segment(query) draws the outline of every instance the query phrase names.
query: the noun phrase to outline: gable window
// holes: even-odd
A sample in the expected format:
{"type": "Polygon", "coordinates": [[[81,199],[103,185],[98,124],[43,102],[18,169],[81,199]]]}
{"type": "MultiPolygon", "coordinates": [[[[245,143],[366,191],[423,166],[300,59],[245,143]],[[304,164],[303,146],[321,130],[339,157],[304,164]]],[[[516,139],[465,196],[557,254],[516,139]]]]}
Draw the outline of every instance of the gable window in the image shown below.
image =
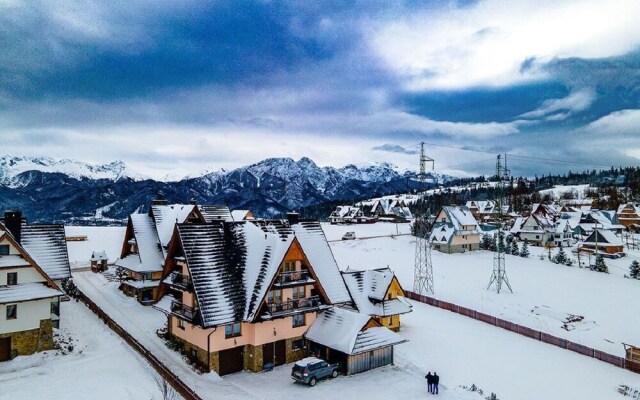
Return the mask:
{"type": "Polygon", "coordinates": [[[287,261],[289,262],[284,262],[282,270],[284,271],[282,272],[288,272],[295,271],[295,262],[293,262],[287,261]]]}
{"type": "Polygon", "coordinates": [[[292,327],[297,327],[304,326],[305,324],[305,314],[294,314],[292,318],[292,327]]]}
{"type": "Polygon", "coordinates": [[[12,304],[14,305],[7,305],[6,308],[6,319],[8,320],[17,319],[17,304],[12,304]]]}
{"type": "Polygon", "coordinates": [[[282,301],[282,292],[281,288],[276,290],[272,290],[268,292],[268,300],[267,298],[268,303],[281,303],[282,301]]]}
{"type": "Polygon", "coordinates": [[[17,272],[9,272],[11,273],[7,273],[7,285],[11,286],[12,285],[17,285],[17,272]]]}
{"type": "Polygon", "coordinates": [[[303,286],[293,287],[293,295],[292,295],[294,300],[305,298],[305,287],[303,286]]]}
{"type": "Polygon", "coordinates": [[[9,255],[9,245],[0,245],[0,255],[9,255]]]}
{"type": "Polygon", "coordinates": [[[225,328],[225,338],[231,338],[241,336],[241,323],[233,323],[235,324],[226,325],[225,328]]]}

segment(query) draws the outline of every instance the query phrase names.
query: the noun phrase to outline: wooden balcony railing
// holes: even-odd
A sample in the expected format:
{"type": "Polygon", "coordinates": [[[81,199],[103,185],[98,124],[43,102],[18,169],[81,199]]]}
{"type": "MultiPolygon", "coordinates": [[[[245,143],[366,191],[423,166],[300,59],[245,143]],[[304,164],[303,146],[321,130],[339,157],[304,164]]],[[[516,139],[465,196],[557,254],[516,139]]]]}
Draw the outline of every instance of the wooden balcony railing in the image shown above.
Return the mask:
{"type": "Polygon", "coordinates": [[[313,282],[313,280],[308,270],[302,270],[298,271],[293,271],[281,272],[276,278],[274,285],[281,287],[292,286],[313,282]]]}
{"type": "Polygon", "coordinates": [[[274,317],[299,313],[300,312],[306,312],[314,310],[318,310],[326,306],[319,296],[311,296],[313,297],[289,300],[281,302],[275,302],[267,303],[266,308],[266,313],[262,317],[268,319],[274,317]]]}
{"type": "Polygon", "coordinates": [[[193,288],[192,282],[190,276],[174,271],[169,276],[170,281],[171,285],[183,290],[191,291],[193,288]]]}
{"type": "Polygon", "coordinates": [[[194,323],[198,323],[199,319],[199,310],[189,306],[177,301],[172,301],[171,306],[171,312],[176,315],[186,320],[194,323]]]}

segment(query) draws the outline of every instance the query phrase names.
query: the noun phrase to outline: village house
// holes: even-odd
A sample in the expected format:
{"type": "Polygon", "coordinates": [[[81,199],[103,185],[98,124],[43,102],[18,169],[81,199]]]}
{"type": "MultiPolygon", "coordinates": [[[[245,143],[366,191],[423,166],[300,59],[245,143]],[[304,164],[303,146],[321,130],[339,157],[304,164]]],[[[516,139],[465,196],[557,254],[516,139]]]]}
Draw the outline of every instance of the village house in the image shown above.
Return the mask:
{"type": "Polygon", "coordinates": [[[437,215],[430,236],[430,240],[433,244],[433,248],[444,253],[455,253],[468,251],[479,250],[481,228],[468,207],[462,206],[443,206],[437,215]]]}
{"type": "Polygon", "coordinates": [[[400,320],[400,315],[411,312],[411,305],[404,299],[404,291],[395,275],[389,267],[376,269],[357,271],[349,270],[342,272],[343,277],[359,313],[366,314],[372,317],[378,324],[396,332],[400,330],[401,325],[400,320]]]}
{"type": "Polygon", "coordinates": [[[164,262],[174,228],[176,223],[204,223],[218,221],[231,221],[232,217],[229,208],[225,206],[197,205],[193,204],[175,204],[169,205],[165,200],[153,200],[148,213],[135,213],[130,215],[128,221],[120,258],[115,263],[115,267],[123,270],[126,275],[121,284],[121,289],[126,294],[136,298],[142,304],[147,305],[152,304],[160,298],[160,286],[164,262]]]}
{"type": "Polygon", "coordinates": [[[108,268],[108,257],[105,251],[97,252],[99,251],[93,251],[90,260],[90,266],[92,272],[105,272],[108,268]]]}
{"type": "Polygon", "coordinates": [[[232,210],[231,212],[232,220],[234,221],[255,220],[256,218],[252,211],[248,210],[232,210]]]}
{"type": "Polygon", "coordinates": [[[622,240],[611,231],[598,229],[595,229],[582,243],[579,247],[579,251],[585,252],[596,253],[596,252],[602,254],[607,257],[620,257],[625,255],[624,248],[622,240]]]}
{"type": "MultiPolygon", "coordinates": [[[[59,326],[59,300],[64,294],[56,283],[44,270],[36,260],[35,255],[49,266],[52,272],[56,272],[58,257],[66,256],[66,243],[63,235],[62,242],[64,249],[58,247],[59,242],[50,238],[57,238],[58,229],[47,230],[47,225],[40,226],[39,229],[28,229],[31,246],[31,253],[22,244],[25,224],[19,211],[5,212],[5,216],[0,223],[0,361],[8,360],[19,355],[27,355],[54,348],[52,328],[59,326]],[[41,239],[36,239],[34,232],[39,232],[41,239]],[[45,247],[35,247],[36,242],[45,247]]],[[[64,271],[60,271],[59,276],[65,275],[64,271]]],[[[66,268],[69,268],[67,256],[66,268]]]]}
{"type": "Polygon", "coordinates": [[[244,370],[258,372],[265,368],[292,362],[305,357],[307,353],[303,335],[316,318],[318,312],[336,304],[351,304],[351,299],[319,223],[306,221],[255,220],[255,221],[182,224],[176,224],[163,274],[165,284],[180,292],[180,297],[168,303],[169,295],[155,307],[168,314],[168,330],[170,337],[182,344],[187,354],[208,370],[213,370],[222,375],[244,370]]]}
{"type": "Polygon", "coordinates": [[[640,224],[640,206],[639,204],[628,202],[630,203],[622,204],[618,207],[617,216],[619,223],[627,227],[640,224]]]}
{"type": "Polygon", "coordinates": [[[517,218],[510,232],[521,240],[526,240],[529,244],[537,246],[543,246],[548,245],[565,247],[570,246],[573,234],[573,230],[567,219],[562,219],[559,209],[553,206],[540,203],[533,206],[529,216],[517,218]]]}
{"type": "Polygon", "coordinates": [[[365,215],[377,218],[378,221],[397,222],[408,222],[414,218],[409,208],[403,200],[387,199],[384,198],[375,200],[366,206],[362,202],[365,215]]]}
{"type": "Polygon", "coordinates": [[[366,223],[370,223],[377,222],[375,218],[366,217],[360,207],[352,206],[337,206],[335,210],[331,213],[328,219],[331,224],[351,224],[366,223]]]}
{"type": "Polygon", "coordinates": [[[309,353],[333,363],[340,363],[346,375],[351,375],[393,363],[393,346],[406,342],[404,338],[396,333],[382,326],[370,315],[360,313],[336,307],[332,307],[319,313],[314,323],[304,335],[309,342],[309,353]]]}

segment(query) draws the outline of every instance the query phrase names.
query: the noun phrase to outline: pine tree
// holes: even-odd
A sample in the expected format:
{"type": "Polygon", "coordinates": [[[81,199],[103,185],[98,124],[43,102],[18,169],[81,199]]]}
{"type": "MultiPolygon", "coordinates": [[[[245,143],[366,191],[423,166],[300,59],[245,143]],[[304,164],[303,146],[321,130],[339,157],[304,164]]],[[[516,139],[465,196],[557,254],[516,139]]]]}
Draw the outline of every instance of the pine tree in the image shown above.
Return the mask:
{"type": "Polygon", "coordinates": [[[530,253],[528,249],[528,241],[526,238],[523,243],[522,247],[519,254],[521,258],[522,257],[525,258],[529,257],[530,253]]]}
{"type": "Polygon", "coordinates": [[[520,251],[518,247],[518,245],[516,240],[515,237],[512,241],[511,246],[511,254],[515,256],[519,255],[520,251]]]}
{"type": "Polygon", "coordinates": [[[568,259],[566,254],[562,246],[560,246],[558,252],[552,259],[553,262],[557,264],[566,264],[566,263],[568,259]]]}
{"type": "Polygon", "coordinates": [[[484,234],[482,237],[480,245],[480,249],[486,250],[490,250],[492,241],[491,236],[487,234],[484,234]]]}
{"type": "Polygon", "coordinates": [[[636,260],[634,260],[630,266],[629,268],[630,272],[630,277],[634,279],[640,279],[640,263],[636,260]]]}
{"type": "Polygon", "coordinates": [[[604,258],[602,254],[598,254],[596,257],[595,264],[590,268],[593,270],[598,272],[609,273],[608,268],[604,260],[604,258]]]}
{"type": "Polygon", "coordinates": [[[491,239],[489,250],[493,252],[497,251],[497,234],[494,234],[492,238],[491,239]]]}

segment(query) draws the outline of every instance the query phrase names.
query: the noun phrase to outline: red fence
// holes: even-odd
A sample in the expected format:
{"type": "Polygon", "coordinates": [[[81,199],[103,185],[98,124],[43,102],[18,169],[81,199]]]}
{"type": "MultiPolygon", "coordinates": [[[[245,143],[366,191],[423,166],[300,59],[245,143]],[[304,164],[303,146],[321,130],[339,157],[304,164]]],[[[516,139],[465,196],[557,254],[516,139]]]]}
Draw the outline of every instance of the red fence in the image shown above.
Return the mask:
{"type": "Polygon", "coordinates": [[[149,363],[157,372],[161,376],[186,400],[203,400],[176,375],[170,370],[158,359],[133,337],[118,324],[113,319],[88,297],[78,289],[78,299],[83,303],[95,314],[110,328],[121,337],[136,351],[149,362],[149,363]]]}
{"type": "Polygon", "coordinates": [[[533,339],[585,355],[616,366],[622,368],[635,372],[640,373],[640,363],[627,360],[625,358],[613,355],[561,338],[539,331],[487,314],[471,309],[423,295],[419,295],[410,291],[404,291],[407,298],[457,313],[510,331],[533,339]]]}

